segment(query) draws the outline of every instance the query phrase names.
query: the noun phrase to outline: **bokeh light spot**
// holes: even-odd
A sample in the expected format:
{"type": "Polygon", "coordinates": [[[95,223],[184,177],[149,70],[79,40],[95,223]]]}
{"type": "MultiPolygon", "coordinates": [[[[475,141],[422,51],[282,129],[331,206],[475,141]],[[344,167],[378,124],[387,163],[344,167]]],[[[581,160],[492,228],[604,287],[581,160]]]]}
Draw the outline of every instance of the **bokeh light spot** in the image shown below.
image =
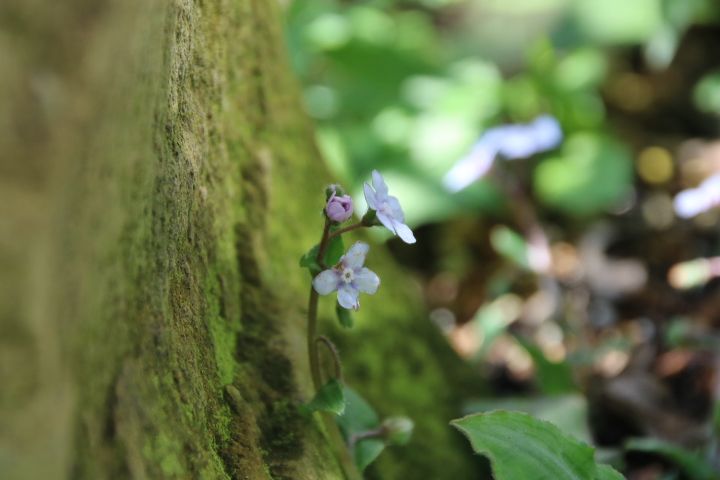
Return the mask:
{"type": "Polygon", "coordinates": [[[672,178],[674,171],[673,159],[670,153],[665,148],[654,146],[644,149],[637,158],[636,166],[638,173],[643,180],[651,184],[661,184],[666,182],[672,178]]]}

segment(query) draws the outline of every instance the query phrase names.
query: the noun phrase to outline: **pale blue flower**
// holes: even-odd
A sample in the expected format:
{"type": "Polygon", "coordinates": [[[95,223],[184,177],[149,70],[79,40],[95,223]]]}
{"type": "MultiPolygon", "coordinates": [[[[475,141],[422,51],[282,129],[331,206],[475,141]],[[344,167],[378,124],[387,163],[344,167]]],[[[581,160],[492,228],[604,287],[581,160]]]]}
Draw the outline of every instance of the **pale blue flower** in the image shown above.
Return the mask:
{"type": "Polygon", "coordinates": [[[509,160],[524,158],[555,148],[562,141],[563,135],[560,125],[556,119],[548,115],[541,115],[529,124],[511,124],[497,126],[486,130],[467,155],[460,159],[446,175],[444,179],[445,186],[452,191],[459,191],[487,174],[498,155],[509,160]]]}
{"type": "Polygon", "coordinates": [[[324,295],[337,291],[337,301],[343,308],[357,310],[359,306],[359,292],[372,294],[376,292],[380,284],[380,279],[375,273],[363,266],[369,247],[366,243],[358,242],[353,245],[333,268],[322,271],[313,280],[313,286],[317,293],[324,295]]]}
{"type": "Polygon", "coordinates": [[[409,244],[415,243],[416,240],[410,228],[404,223],[405,219],[403,211],[397,198],[388,194],[388,188],[382,176],[377,170],[373,170],[372,175],[372,186],[366,182],[364,185],[364,195],[370,209],[375,210],[377,218],[385,227],[398,236],[405,242],[409,244]]]}

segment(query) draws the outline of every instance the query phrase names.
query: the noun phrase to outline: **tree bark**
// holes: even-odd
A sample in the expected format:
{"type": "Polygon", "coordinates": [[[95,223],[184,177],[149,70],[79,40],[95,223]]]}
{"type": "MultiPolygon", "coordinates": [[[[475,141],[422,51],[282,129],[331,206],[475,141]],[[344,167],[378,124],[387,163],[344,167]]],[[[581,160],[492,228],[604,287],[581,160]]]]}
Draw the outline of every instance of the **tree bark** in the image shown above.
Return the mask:
{"type": "MultiPolygon", "coordinates": [[[[300,112],[298,91],[284,58],[279,7],[270,0],[64,0],[4,0],[0,6],[0,417],[0,477],[8,479],[114,479],[131,478],[336,479],[343,478],[318,421],[300,416],[295,406],[312,395],[305,345],[305,304],[309,279],[296,260],[316,241],[323,223],[319,212],[324,184],[331,182],[313,145],[310,125],[300,112]]],[[[365,300],[356,330],[333,333],[343,348],[347,381],[369,397],[383,415],[406,414],[414,418],[418,430],[410,446],[387,451],[367,475],[376,478],[473,478],[473,465],[462,440],[446,424],[458,413],[458,392],[446,378],[465,374],[417,307],[418,293],[381,250],[371,261],[384,279],[379,295],[365,300]]],[[[322,307],[322,329],[332,326],[330,301],[322,307]]]]}

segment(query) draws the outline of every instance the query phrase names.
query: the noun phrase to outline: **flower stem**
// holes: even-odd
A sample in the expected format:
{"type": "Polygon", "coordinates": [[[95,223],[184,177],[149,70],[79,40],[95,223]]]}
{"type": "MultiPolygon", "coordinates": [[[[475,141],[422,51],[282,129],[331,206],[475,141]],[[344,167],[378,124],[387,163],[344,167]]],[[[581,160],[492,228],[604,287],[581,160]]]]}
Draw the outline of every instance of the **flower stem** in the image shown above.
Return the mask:
{"type": "MultiPolygon", "coordinates": [[[[330,446],[335,454],[347,480],[362,480],[362,476],[356,466],[334,419],[329,413],[322,413],[321,415],[330,446]]],[[[307,345],[312,380],[316,393],[322,386],[322,381],[318,353],[315,343],[322,337],[317,337],[317,315],[319,295],[311,285],[310,290],[308,312],[307,345]]],[[[326,220],[316,259],[322,266],[325,253],[330,237],[330,221],[326,220]]]]}
{"type": "Polygon", "coordinates": [[[315,343],[317,327],[317,318],[318,294],[311,285],[310,290],[308,313],[307,346],[308,350],[311,375],[315,391],[318,391],[322,387],[317,350],[315,347],[315,343]]]}
{"type": "Polygon", "coordinates": [[[381,427],[378,428],[358,433],[351,435],[349,442],[350,448],[353,449],[359,441],[366,439],[373,438],[380,438],[385,434],[385,430],[381,427]]]}
{"type": "MultiPolygon", "coordinates": [[[[316,392],[322,387],[319,362],[315,342],[317,335],[317,320],[318,294],[311,284],[308,311],[308,321],[307,344],[312,380],[316,392]]],[[[322,235],[317,254],[316,261],[322,265],[329,238],[330,221],[326,219],[322,235]]]]}
{"type": "Polygon", "coordinates": [[[316,343],[316,347],[321,344],[325,345],[327,349],[330,353],[332,358],[335,371],[335,377],[338,381],[343,382],[342,366],[337,348],[331,340],[327,337],[323,335],[320,335],[315,338],[316,343]]]}
{"type": "Polygon", "coordinates": [[[362,223],[363,222],[359,222],[355,224],[353,224],[348,226],[330,233],[328,239],[331,239],[337,236],[359,228],[361,228],[367,226],[362,223]]]}

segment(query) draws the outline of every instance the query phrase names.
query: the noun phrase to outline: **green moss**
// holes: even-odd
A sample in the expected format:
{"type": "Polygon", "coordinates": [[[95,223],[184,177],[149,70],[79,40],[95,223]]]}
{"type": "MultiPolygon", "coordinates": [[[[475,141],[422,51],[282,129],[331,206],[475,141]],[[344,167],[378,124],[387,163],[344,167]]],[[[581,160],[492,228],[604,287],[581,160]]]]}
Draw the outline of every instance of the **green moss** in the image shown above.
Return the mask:
{"type": "Polygon", "coordinates": [[[232,383],[234,379],[237,365],[234,355],[236,339],[236,332],[229,321],[221,316],[221,309],[219,301],[219,283],[216,276],[209,275],[206,278],[206,283],[210,283],[210,287],[206,287],[205,296],[209,303],[208,314],[209,327],[211,336],[216,365],[221,385],[228,385],[232,383]]]}
{"type": "Polygon", "coordinates": [[[147,457],[153,459],[157,459],[162,473],[167,477],[179,476],[185,474],[185,469],[180,460],[180,457],[182,453],[177,441],[164,434],[158,434],[146,450],[147,457]]]}
{"type": "MultiPolygon", "coordinates": [[[[27,190],[43,196],[17,218],[42,226],[25,238],[30,245],[50,243],[32,264],[33,290],[16,296],[34,302],[11,311],[13,316],[35,311],[20,348],[39,359],[17,373],[33,380],[9,379],[22,409],[8,409],[18,433],[29,431],[16,417],[46,433],[42,439],[17,437],[19,474],[8,477],[47,478],[68,470],[70,478],[221,478],[335,480],[341,475],[316,422],[299,416],[295,406],[312,395],[304,342],[308,279],[296,260],[316,240],[323,222],[319,212],[323,186],[329,182],[313,144],[311,128],[298,109],[298,89],[289,75],[280,40],[278,3],[255,0],[178,0],[174,2],[102,1],[89,10],[86,0],[66,0],[61,18],[24,0],[8,0],[28,25],[4,52],[28,51],[28,63],[16,61],[6,78],[18,78],[22,94],[0,103],[1,112],[31,111],[32,129],[19,136],[13,149],[31,181],[27,190]],[[60,106],[33,107],[56,93],[25,94],[27,81],[39,72],[52,72],[46,84],[59,86],[60,106]],[[41,418],[33,407],[47,405],[41,418]]],[[[349,379],[386,414],[408,412],[427,438],[396,455],[387,451],[377,470],[386,478],[427,478],[422,471],[446,464],[449,472],[467,472],[460,454],[437,445],[454,445],[442,426],[453,402],[430,404],[445,385],[442,377],[455,366],[435,365],[434,347],[407,347],[402,357],[391,340],[404,331],[420,346],[426,337],[413,323],[419,318],[394,298],[402,281],[389,267],[382,291],[388,296],[365,302],[359,328],[349,332],[343,353],[349,379]]]]}
{"type": "Polygon", "coordinates": [[[261,424],[263,433],[262,444],[265,452],[273,452],[265,456],[271,459],[281,458],[285,460],[296,458],[302,455],[302,445],[300,433],[303,427],[307,428],[307,423],[299,411],[297,403],[290,399],[279,399],[271,404],[261,424]]]}

